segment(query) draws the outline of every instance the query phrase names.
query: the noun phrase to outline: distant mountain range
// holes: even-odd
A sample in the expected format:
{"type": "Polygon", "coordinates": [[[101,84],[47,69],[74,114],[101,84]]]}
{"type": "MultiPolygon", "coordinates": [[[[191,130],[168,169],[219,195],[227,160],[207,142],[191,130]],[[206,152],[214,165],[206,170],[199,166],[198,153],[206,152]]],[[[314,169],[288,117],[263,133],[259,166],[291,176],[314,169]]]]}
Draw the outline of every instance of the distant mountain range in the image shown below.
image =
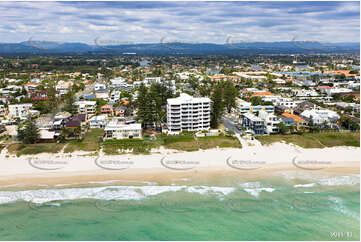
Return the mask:
{"type": "Polygon", "coordinates": [[[174,42],[170,43],[138,44],[104,45],[97,44],[91,45],[80,43],[61,43],[29,40],[21,43],[0,43],[0,54],[90,54],[123,54],[156,55],[173,55],[192,54],[196,55],[219,54],[227,55],[250,54],[292,54],[297,53],[301,54],[314,53],[360,53],[360,43],[325,43],[306,41],[263,42],[248,42],[220,44],[204,43],[186,43],[174,42]]]}

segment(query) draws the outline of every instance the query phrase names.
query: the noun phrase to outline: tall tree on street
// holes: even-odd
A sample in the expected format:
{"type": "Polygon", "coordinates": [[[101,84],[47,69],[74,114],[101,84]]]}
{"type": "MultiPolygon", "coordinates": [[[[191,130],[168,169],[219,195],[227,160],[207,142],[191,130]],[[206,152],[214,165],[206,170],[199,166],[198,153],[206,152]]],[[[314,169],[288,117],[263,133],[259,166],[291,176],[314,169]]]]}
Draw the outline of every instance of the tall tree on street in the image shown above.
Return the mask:
{"type": "Polygon", "coordinates": [[[217,128],[219,124],[221,117],[224,111],[224,104],[222,98],[223,100],[222,87],[219,85],[217,85],[214,90],[211,97],[212,104],[211,113],[211,127],[213,128],[217,128]]]}
{"type": "Polygon", "coordinates": [[[17,132],[18,130],[18,139],[27,144],[32,144],[39,140],[40,135],[39,130],[36,124],[30,116],[28,116],[28,117],[24,122],[22,127],[19,126],[17,132]]]}

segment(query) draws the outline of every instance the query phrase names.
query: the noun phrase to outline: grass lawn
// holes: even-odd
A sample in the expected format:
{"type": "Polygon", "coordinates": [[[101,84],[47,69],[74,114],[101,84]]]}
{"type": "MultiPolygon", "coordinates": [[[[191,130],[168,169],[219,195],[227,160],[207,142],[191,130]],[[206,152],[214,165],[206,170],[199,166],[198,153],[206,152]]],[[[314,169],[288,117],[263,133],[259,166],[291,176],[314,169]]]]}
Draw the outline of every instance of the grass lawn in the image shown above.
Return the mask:
{"type": "Polygon", "coordinates": [[[195,138],[191,136],[167,136],[163,138],[163,147],[170,149],[175,149],[185,151],[196,151],[200,149],[209,149],[218,147],[222,148],[231,147],[241,148],[242,147],[238,139],[234,137],[220,136],[212,136],[195,138]]]}
{"type": "Polygon", "coordinates": [[[216,137],[202,137],[198,138],[199,147],[202,149],[207,149],[214,148],[218,146],[221,148],[227,148],[231,147],[238,148],[242,148],[242,146],[239,141],[236,137],[218,136],[214,136],[216,137]]]}
{"type": "Polygon", "coordinates": [[[104,129],[96,128],[98,129],[89,129],[89,130],[85,135],[83,139],[79,141],[69,141],[66,146],[64,150],[65,153],[69,153],[80,150],[81,151],[96,151],[98,150],[100,146],[99,145],[104,132],[104,129]]]}
{"type": "Polygon", "coordinates": [[[262,144],[267,145],[276,142],[284,141],[287,143],[292,143],[296,145],[300,146],[304,148],[318,148],[340,146],[349,146],[360,147],[360,132],[322,132],[318,133],[305,133],[301,135],[294,134],[288,135],[284,135],[276,134],[278,135],[260,136],[256,137],[262,144]]]}
{"type": "Polygon", "coordinates": [[[78,141],[70,141],[60,144],[55,143],[33,144],[13,144],[8,147],[9,152],[18,156],[26,154],[53,153],[58,153],[64,146],[64,152],[69,153],[80,150],[81,151],[97,152],[99,150],[101,143],[103,148],[103,152],[108,155],[112,155],[123,154],[130,151],[134,154],[149,154],[152,149],[162,146],[168,149],[174,149],[182,151],[196,151],[200,149],[209,149],[218,147],[222,148],[231,147],[241,148],[242,147],[237,138],[224,136],[201,137],[195,139],[192,133],[187,133],[180,135],[158,135],[154,141],[149,138],[139,139],[108,140],[101,142],[101,138],[103,135],[103,129],[90,129],[82,140],[78,141]]]}
{"type": "Polygon", "coordinates": [[[157,148],[161,145],[159,140],[139,139],[124,139],[122,140],[106,140],[103,144],[103,151],[105,154],[112,155],[122,154],[126,152],[131,150],[133,154],[149,154],[152,148],[157,148]]]}
{"type": "Polygon", "coordinates": [[[8,150],[10,154],[16,154],[17,156],[44,153],[57,153],[61,151],[65,144],[51,143],[42,143],[38,144],[12,144],[8,146],[8,150]]]}
{"type": "Polygon", "coordinates": [[[168,149],[174,149],[184,151],[194,151],[199,150],[199,146],[193,136],[189,136],[173,135],[175,136],[169,135],[171,136],[161,136],[163,146],[168,149]]]}
{"type": "Polygon", "coordinates": [[[132,150],[133,153],[138,154],[148,154],[152,148],[158,148],[162,146],[167,149],[173,149],[183,151],[196,151],[200,149],[207,149],[214,148],[218,146],[222,148],[229,147],[234,147],[241,148],[241,144],[239,142],[237,138],[233,137],[219,136],[215,137],[204,137],[195,139],[193,136],[187,134],[183,135],[158,135],[156,140],[145,139],[143,140],[134,139],[118,140],[108,140],[103,143],[103,152],[110,155],[121,154],[128,150],[132,150]]]}

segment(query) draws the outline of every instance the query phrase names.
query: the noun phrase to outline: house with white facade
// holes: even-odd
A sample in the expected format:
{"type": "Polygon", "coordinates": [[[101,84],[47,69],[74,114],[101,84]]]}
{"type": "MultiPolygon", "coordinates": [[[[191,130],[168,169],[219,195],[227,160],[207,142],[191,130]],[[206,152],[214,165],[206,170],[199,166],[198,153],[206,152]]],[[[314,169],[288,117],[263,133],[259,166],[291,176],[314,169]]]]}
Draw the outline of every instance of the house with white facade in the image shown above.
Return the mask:
{"type": "Polygon", "coordinates": [[[175,98],[167,99],[167,118],[168,134],[178,134],[183,131],[189,131],[210,130],[210,111],[211,99],[203,97],[196,98],[182,92],[179,97],[175,98]]]}
{"type": "Polygon", "coordinates": [[[110,139],[117,139],[138,138],[142,138],[141,130],[142,132],[141,124],[139,123],[126,124],[123,120],[117,118],[113,118],[105,127],[104,132],[105,132],[104,137],[105,140],[110,139]]]}
{"type": "Polygon", "coordinates": [[[107,89],[97,89],[99,90],[95,90],[95,94],[96,98],[103,99],[107,100],[109,97],[109,90],[107,89]]]}
{"type": "Polygon", "coordinates": [[[264,122],[265,121],[251,113],[245,113],[242,118],[242,127],[245,128],[250,131],[254,134],[264,134],[265,127],[264,122]]]}
{"type": "Polygon", "coordinates": [[[65,94],[69,91],[70,87],[74,84],[71,81],[67,82],[61,80],[61,81],[58,82],[55,88],[56,88],[56,90],[60,96],[65,94]]]}
{"type": "Polygon", "coordinates": [[[106,115],[99,115],[97,116],[93,116],[93,117],[89,119],[89,124],[90,128],[104,128],[106,125],[108,120],[108,116],[106,115]]]}
{"type": "Polygon", "coordinates": [[[110,84],[111,82],[110,88],[119,88],[124,85],[126,80],[124,79],[126,78],[120,77],[116,77],[118,78],[110,79],[110,84]]]}
{"type": "Polygon", "coordinates": [[[307,110],[303,111],[300,115],[308,120],[313,122],[313,124],[320,125],[326,123],[328,123],[327,124],[336,122],[340,117],[335,111],[324,109],[323,110],[311,109],[312,110],[307,110]]]}
{"type": "Polygon", "coordinates": [[[278,125],[280,122],[279,118],[276,115],[268,113],[263,110],[259,111],[258,117],[262,119],[264,121],[265,131],[265,132],[269,134],[273,133],[277,133],[279,132],[279,128],[278,125]]]}
{"type": "Polygon", "coordinates": [[[106,89],[106,85],[103,83],[96,83],[94,87],[95,92],[96,91],[102,89],[106,89]]]}
{"type": "Polygon", "coordinates": [[[113,90],[109,96],[109,101],[113,103],[115,103],[119,101],[120,99],[121,92],[117,90],[113,90]]]}
{"type": "Polygon", "coordinates": [[[95,114],[96,112],[96,101],[78,101],[74,103],[78,108],[78,113],[83,114],[95,114]]]}
{"type": "Polygon", "coordinates": [[[153,83],[161,83],[162,81],[162,77],[147,77],[149,78],[145,78],[143,81],[143,83],[145,86],[149,86],[153,83]]]}
{"type": "Polygon", "coordinates": [[[32,105],[31,103],[26,103],[22,104],[16,104],[10,105],[8,106],[9,116],[12,118],[17,118],[24,119],[29,115],[31,115],[32,105]]]}

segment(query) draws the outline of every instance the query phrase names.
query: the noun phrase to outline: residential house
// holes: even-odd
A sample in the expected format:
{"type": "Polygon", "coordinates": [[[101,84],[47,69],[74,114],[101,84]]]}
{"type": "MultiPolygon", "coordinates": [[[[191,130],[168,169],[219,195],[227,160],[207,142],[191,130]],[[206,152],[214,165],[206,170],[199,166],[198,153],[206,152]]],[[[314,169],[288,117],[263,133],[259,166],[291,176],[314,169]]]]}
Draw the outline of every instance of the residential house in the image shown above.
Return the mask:
{"type": "Polygon", "coordinates": [[[113,106],[111,105],[103,105],[101,108],[101,112],[102,114],[106,114],[112,116],[113,114],[113,106]]]}
{"type": "Polygon", "coordinates": [[[340,117],[335,111],[325,109],[321,110],[313,109],[311,110],[307,110],[303,111],[300,115],[308,120],[314,124],[319,125],[325,124],[325,123],[329,125],[336,122],[340,117]]]}
{"type": "Polygon", "coordinates": [[[36,119],[36,124],[39,129],[48,130],[52,130],[53,128],[53,119],[50,117],[46,116],[44,117],[40,117],[36,119]]]}
{"type": "Polygon", "coordinates": [[[13,104],[8,106],[9,114],[10,117],[12,118],[16,118],[25,119],[27,116],[33,114],[29,111],[32,110],[32,104],[30,103],[25,103],[23,104],[13,104]]]}
{"type": "Polygon", "coordinates": [[[96,98],[103,99],[107,100],[109,97],[109,90],[105,89],[99,89],[95,91],[95,94],[96,98]]]}
{"type": "Polygon", "coordinates": [[[275,107],[275,112],[278,114],[286,113],[290,113],[293,114],[293,109],[285,106],[277,105],[275,107]]]}
{"type": "Polygon", "coordinates": [[[98,116],[93,116],[93,117],[89,119],[89,124],[90,128],[103,128],[105,127],[108,120],[108,119],[107,115],[96,115],[98,116]]]}
{"type": "Polygon", "coordinates": [[[53,127],[54,130],[60,130],[64,127],[66,122],[71,119],[71,114],[68,112],[60,112],[56,114],[54,118],[53,127]]]}
{"type": "Polygon", "coordinates": [[[34,101],[45,101],[49,100],[47,93],[45,90],[40,90],[33,92],[31,95],[31,99],[34,101]]]}
{"type": "Polygon", "coordinates": [[[115,116],[119,116],[124,117],[126,112],[126,109],[128,109],[124,106],[117,106],[119,107],[115,107],[114,110],[114,114],[115,116]]]}
{"type": "Polygon", "coordinates": [[[39,140],[40,138],[39,142],[42,143],[51,143],[56,142],[56,131],[54,131],[46,129],[40,129],[39,132],[39,140]]]}
{"type": "Polygon", "coordinates": [[[141,132],[142,130],[141,125],[140,123],[126,124],[122,121],[116,118],[114,118],[107,124],[104,130],[105,132],[104,139],[118,139],[137,138],[141,138],[142,136],[141,132]]]}
{"type": "Polygon", "coordinates": [[[60,96],[66,94],[69,90],[73,84],[71,81],[66,82],[61,80],[61,81],[58,82],[55,88],[56,88],[56,90],[60,96]]]}
{"type": "Polygon", "coordinates": [[[303,111],[311,109],[316,109],[317,107],[317,105],[313,103],[308,101],[303,101],[305,102],[302,102],[298,104],[297,105],[294,109],[294,113],[297,114],[301,114],[303,111]]]}
{"type": "Polygon", "coordinates": [[[359,113],[360,111],[360,104],[354,103],[341,102],[337,102],[335,103],[336,107],[343,109],[350,109],[355,113],[359,113]]]}
{"type": "Polygon", "coordinates": [[[145,78],[142,82],[145,86],[149,86],[153,83],[161,83],[163,79],[161,78],[163,77],[147,77],[149,78],[145,78]]]}
{"type": "Polygon", "coordinates": [[[75,102],[75,104],[78,108],[78,113],[91,115],[96,113],[96,101],[79,101],[75,102]]]}
{"type": "Polygon", "coordinates": [[[104,89],[106,89],[106,85],[103,83],[96,83],[94,86],[94,90],[96,91],[104,89]]]}
{"type": "Polygon", "coordinates": [[[37,88],[40,84],[36,83],[29,82],[29,83],[24,84],[24,87],[27,92],[27,93],[31,95],[37,88]]]}
{"type": "Polygon", "coordinates": [[[286,127],[287,126],[290,127],[290,126],[294,126],[295,124],[294,120],[293,118],[283,117],[285,116],[280,116],[280,122],[284,123],[286,127]]]}
{"type": "Polygon", "coordinates": [[[114,89],[118,89],[119,88],[124,84],[126,80],[122,77],[116,77],[118,78],[111,79],[110,82],[111,83],[110,88],[114,89]]]}
{"type": "Polygon", "coordinates": [[[66,138],[69,139],[78,138],[81,133],[81,121],[76,119],[72,119],[68,121],[65,124],[64,128],[65,128],[67,133],[66,138]]]}
{"type": "Polygon", "coordinates": [[[229,80],[234,81],[236,82],[241,80],[241,77],[240,76],[232,75],[213,75],[215,76],[210,76],[211,81],[216,81],[229,80]]]}
{"type": "Polygon", "coordinates": [[[82,126],[84,126],[86,124],[87,120],[87,114],[75,114],[70,118],[73,120],[78,120],[80,121],[82,126]]]}
{"type": "Polygon", "coordinates": [[[109,97],[109,101],[113,103],[115,103],[119,101],[120,99],[121,92],[117,90],[113,90],[110,95],[109,97]]]}
{"type": "Polygon", "coordinates": [[[264,124],[264,120],[263,120],[260,118],[251,113],[245,113],[242,118],[242,127],[246,128],[248,130],[252,131],[252,133],[257,134],[264,134],[265,128],[264,124]]]}
{"type": "Polygon", "coordinates": [[[332,87],[328,86],[319,86],[315,87],[315,89],[321,91],[319,92],[324,93],[328,95],[329,96],[331,95],[331,91],[332,87]]]}
{"type": "Polygon", "coordinates": [[[266,111],[262,110],[260,111],[259,112],[258,117],[262,119],[264,121],[265,131],[265,132],[269,134],[273,133],[277,133],[279,132],[279,128],[278,125],[280,122],[279,118],[273,114],[267,113],[266,111]]]}
{"type": "Polygon", "coordinates": [[[267,80],[267,77],[262,75],[268,74],[265,72],[234,72],[232,73],[242,78],[243,79],[248,80],[259,81],[263,81],[267,80]]]}
{"type": "Polygon", "coordinates": [[[282,120],[287,122],[284,124],[287,126],[291,126],[291,122],[293,126],[294,125],[295,125],[297,130],[304,128],[308,128],[308,122],[304,119],[297,115],[289,113],[283,113],[281,116],[282,120]],[[292,122],[287,119],[291,119],[294,121],[292,122]]]}

